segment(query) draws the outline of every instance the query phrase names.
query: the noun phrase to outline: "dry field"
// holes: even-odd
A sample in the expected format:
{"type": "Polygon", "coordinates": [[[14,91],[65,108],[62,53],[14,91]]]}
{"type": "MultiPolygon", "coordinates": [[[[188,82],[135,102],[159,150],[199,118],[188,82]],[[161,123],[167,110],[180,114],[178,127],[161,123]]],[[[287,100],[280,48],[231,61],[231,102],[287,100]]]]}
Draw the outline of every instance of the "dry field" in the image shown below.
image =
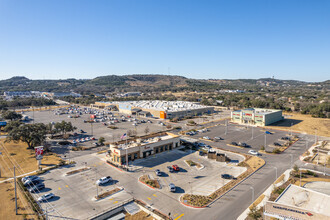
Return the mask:
{"type": "MultiPolygon", "coordinates": [[[[3,142],[6,139],[0,139],[0,151],[2,154],[0,160],[1,174],[0,181],[9,178],[13,177],[13,167],[16,166],[16,176],[20,175],[34,171],[38,170],[37,162],[35,156],[34,150],[28,149],[26,144],[21,142],[17,143],[12,142],[8,143],[3,142]]],[[[44,168],[59,164],[60,158],[54,154],[46,153],[43,158],[41,163],[41,167],[44,168]]]]}
{"type": "Polygon", "coordinates": [[[314,135],[315,133],[315,129],[317,129],[317,135],[319,136],[323,136],[330,137],[330,119],[320,118],[313,118],[312,116],[295,113],[286,113],[285,116],[289,116],[287,118],[282,121],[275,123],[271,126],[265,126],[267,127],[277,129],[289,130],[292,128],[293,131],[297,131],[299,132],[306,133],[314,135]],[[293,126],[291,128],[291,124],[292,122],[293,126]]]}
{"type": "Polygon", "coordinates": [[[11,182],[0,183],[0,190],[1,200],[2,202],[0,206],[0,219],[20,220],[25,219],[38,219],[31,208],[30,207],[25,198],[21,192],[22,191],[17,191],[18,198],[18,215],[16,215],[15,210],[14,190],[13,181],[9,181],[11,182]]]}

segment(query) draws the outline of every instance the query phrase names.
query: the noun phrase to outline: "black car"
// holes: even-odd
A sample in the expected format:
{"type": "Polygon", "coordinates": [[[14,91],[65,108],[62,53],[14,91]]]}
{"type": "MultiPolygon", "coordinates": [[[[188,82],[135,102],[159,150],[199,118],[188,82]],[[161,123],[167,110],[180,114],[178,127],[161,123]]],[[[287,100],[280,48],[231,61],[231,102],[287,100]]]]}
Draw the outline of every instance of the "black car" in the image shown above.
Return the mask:
{"type": "Polygon", "coordinates": [[[274,146],[282,146],[280,143],[274,142],[274,146]]]}
{"type": "Polygon", "coordinates": [[[172,173],[173,171],[174,173],[174,170],[171,166],[167,166],[168,171],[172,173]]]}
{"type": "Polygon", "coordinates": [[[238,146],[237,142],[232,142],[231,145],[238,146]]]}
{"type": "Polygon", "coordinates": [[[226,179],[231,179],[234,177],[232,175],[228,174],[221,174],[221,178],[226,179]]]}
{"type": "Polygon", "coordinates": [[[290,140],[290,138],[288,137],[283,137],[280,139],[285,140],[290,140]]]}

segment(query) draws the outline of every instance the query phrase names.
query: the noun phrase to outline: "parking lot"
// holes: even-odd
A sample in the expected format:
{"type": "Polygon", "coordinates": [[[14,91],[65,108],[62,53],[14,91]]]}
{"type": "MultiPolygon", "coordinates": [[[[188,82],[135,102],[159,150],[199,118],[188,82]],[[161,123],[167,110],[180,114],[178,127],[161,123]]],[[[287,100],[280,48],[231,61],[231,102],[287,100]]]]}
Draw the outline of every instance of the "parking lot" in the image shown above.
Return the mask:
{"type": "Polygon", "coordinates": [[[49,200],[48,203],[41,203],[42,208],[45,210],[52,211],[49,215],[50,217],[59,216],[63,216],[74,219],[86,219],[111,208],[122,202],[133,197],[124,190],[106,198],[96,201],[94,198],[98,192],[99,195],[107,191],[109,191],[117,187],[122,187],[125,182],[123,180],[119,182],[117,173],[103,161],[99,157],[92,155],[87,155],[75,159],[78,164],[71,166],[66,166],[53,170],[39,176],[44,180],[46,188],[39,193],[41,195],[51,192],[55,194],[54,198],[49,200]],[[113,180],[110,182],[100,186],[96,186],[96,181],[104,176],[111,176],[113,180]],[[79,169],[86,167],[91,169],[67,176],[66,173],[73,170],[79,169]]]}
{"type": "MultiPolygon", "coordinates": [[[[231,174],[234,178],[238,176],[247,169],[244,167],[239,167],[210,159],[205,156],[199,156],[197,152],[183,151],[175,149],[175,150],[166,152],[141,160],[134,162],[134,166],[139,167],[138,172],[132,173],[137,178],[142,175],[148,174],[151,179],[158,179],[161,186],[161,191],[172,197],[177,199],[184,193],[189,193],[207,196],[231,180],[221,178],[221,174],[231,174]],[[184,161],[190,160],[200,164],[201,168],[199,169],[195,166],[190,166],[184,161]],[[167,166],[177,165],[180,169],[180,171],[169,172],[167,166]],[[169,184],[172,183],[176,186],[176,191],[173,193],[169,192],[169,184]],[[161,171],[161,176],[157,176],[155,173],[156,168],[161,171]]],[[[229,157],[242,161],[245,158],[237,154],[230,154],[229,157]]]]}
{"type": "Polygon", "coordinates": [[[273,143],[283,144],[286,142],[280,138],[284,137],[288,137],[290,133],[285,131],[274,130],[257,127],[246,126],[228,123],[228,126],[224,121],[216,126],[208,128],[208,131],[204,132],[199,132],[191,137],[195,139],[198,139],[203,142],[210,145],[221,146],[219,147],[226,145],[231,146],[233,142],[240,143],[245,143],[248,145],[248,149],[252,149],[257,151],[261,149],[261,146],[265,146],[265,151],[273,151],[276,147],[273,143]],[[220,140],[215,143],[213,142],[214,137],[220,137],[224,140],[220,140]],[[205,141],[204,137],[209,137],[212,141],[206,140],[205,141]],[[270,132],[270,134],[266,134],[266,130],[267,131],[270,132]]]}
{"type": "MultiPolygon", "coordinates": [[[[137,120],[145,120],[145,121],[149,120],[153,123],[138,123],[133,121],[129,121],[128,115],[123,114],[116,112],[110,112],[119,122],[112,125],[118,127],[115,129],[108,128],[110,121],[116,121],[114,120],[107,120],[104,122],[84,123],[84,119],[86,121],[91,120],[91,114],[82,113],[78,118],[68,118],[75,114],[67,114],[55,115],[56,111],[37,111],[35,112],[29,112],[23,113],[31,118],[35,118],[28,123],[36,123],[40,122],[46,124],[53,122],[60,122],[64,120],[73,124],[78,129],[74,132],[81,133],[78,131],[83,130],[85,136],[95,136],[97,140],[100,137],[104,137],[107,142],[111,142],[120,140],[120,137],[129,130],[136,131],[137,135],[146,135],[146,128],[148,128],[148,133],[156,132],[164,130],[166,126],[159,124],[160,120],[147,118],[149,119],[139,117],[137,120]],[[124,123],[120,120],[122,115],[125,116],[126,120],[124,123]],[[106,122],[106,125],[102,124],[106,122]]],[[[86,142],[82,145],[92,146],[92,141],[86,142]]],[[[110,117],[109,113],[105,115],[110,117]]]]}

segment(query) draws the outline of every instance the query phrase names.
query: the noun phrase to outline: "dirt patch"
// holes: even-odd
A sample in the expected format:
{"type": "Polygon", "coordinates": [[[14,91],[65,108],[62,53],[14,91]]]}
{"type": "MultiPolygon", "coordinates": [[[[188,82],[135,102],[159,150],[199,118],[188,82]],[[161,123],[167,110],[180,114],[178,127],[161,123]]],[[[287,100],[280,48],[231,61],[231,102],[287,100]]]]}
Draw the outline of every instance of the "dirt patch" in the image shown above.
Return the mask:
{"type": "Polygon", "coordinates": [[[152,179],[150,179],[148,175],[144,175],[140,177],[139,180],[144,183],[154,188],[160,188],[160,186],[158,180],[152,179]]]}
{"type": "Polygon", "coordinates": [[[251,204],[249,208],[251,208],[249,209],[253,208],[254,205],[255,207],[264,199],[265,195],[263,194],[262,194],[252,203],[254,204],[251,204]]]}
{"type": "Polygon", "coordinates": [[[330,123],[330,119],[318,118],[313,118],[312,116],[295,113],[290,113],[286,114],[291,116],[290,117],[279,122],[275,123],[270,126],[266,126],[267,128],[271,128],[287,130],[289,131],[290,129],[294,130],[292,131],[305,132],[309,134],[315,135],[315,128],[317,131],[317,135],[322,136],[330,137],[330,129],[329,131],[330,123]],[[292,123],[292,128],[291,126],[292,123]]]}
{"type": "Polygon", "coordinates": [[[128,214],[130,213],[125,213],[125,220],[153,220],[154,218],[149,214],[143,211],[141,211],[133,215],[128,214]]]}
{"type": "Polygon", "coordinates": [[[104,193],[100,194],[97,196],[95,196],[95,199],[100,200],[98,199],[102,199],[104,198],[112,195],[122,190],[121,188],[115,188],[115,189],[108,191],[104,193]]]}
{"type": "Polygon", "coordinates": [[[72,175],[77,173],[82,172],[86,170],[89,170],[91,168],[83,168],[75,170],[65,173],[67,174],[65,175],[72,175]]]}

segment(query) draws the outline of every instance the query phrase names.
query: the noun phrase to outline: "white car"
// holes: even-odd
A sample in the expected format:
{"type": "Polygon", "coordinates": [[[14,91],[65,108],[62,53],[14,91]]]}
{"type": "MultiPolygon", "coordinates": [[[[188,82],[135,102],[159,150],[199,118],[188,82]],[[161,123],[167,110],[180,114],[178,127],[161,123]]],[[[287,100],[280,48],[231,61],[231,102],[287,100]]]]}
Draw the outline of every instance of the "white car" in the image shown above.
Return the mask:
{"type": "Polygon", "coordinates": [[[204,136],[203,139],[210,140],[210,137],[206,136],[204,136]]]}
{"type": "Polygon", "coordinates": [[[51,199],[52,198],[55,196],[53,193],[49,193],[47,194],[46,194],[38,198],[38,202],[40,202],[51,199]]]}
{"type": "Polygon", "coordinates": [[[99,185],[101,185],[109,182],[113,179],[109,176],[105,177],[103,177],[96,181],[96,184],[99,185]]]}
{"type": "Polygon", "coordinates": [[[248,154],[249,152],[249,154],[256,155],[256,156],[260,155],[257,151],[253,150],[249,150],[248,154]]]}

